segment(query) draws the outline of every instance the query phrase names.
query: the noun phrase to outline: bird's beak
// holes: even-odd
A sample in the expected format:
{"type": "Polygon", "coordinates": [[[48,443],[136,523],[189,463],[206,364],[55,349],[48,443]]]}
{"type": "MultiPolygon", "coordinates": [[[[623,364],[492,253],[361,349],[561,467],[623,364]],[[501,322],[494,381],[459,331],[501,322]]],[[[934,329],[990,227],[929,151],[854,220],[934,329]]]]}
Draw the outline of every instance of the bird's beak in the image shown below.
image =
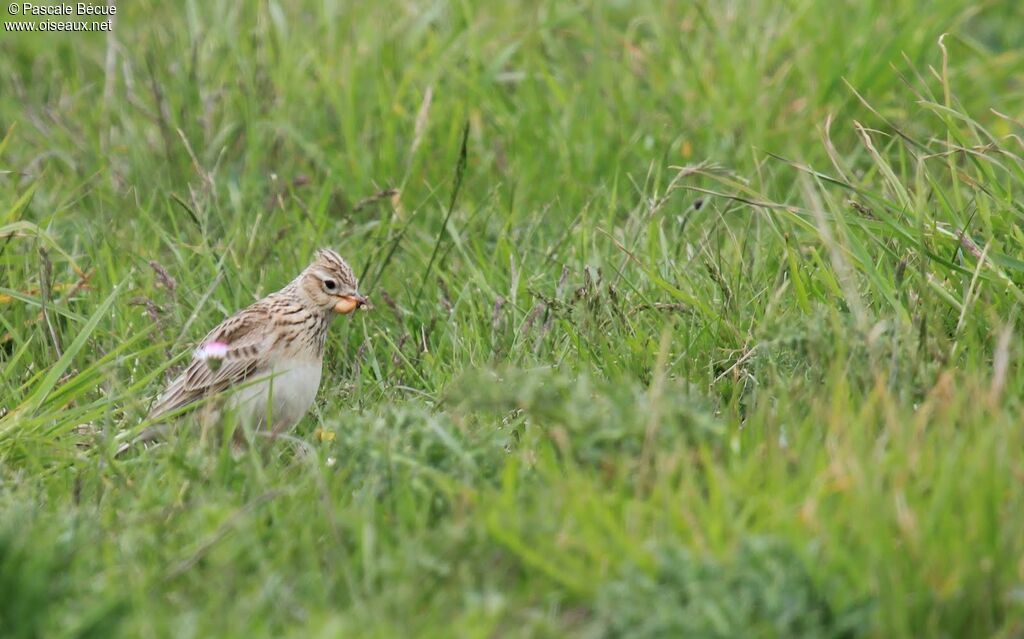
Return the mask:
{"type": "Polygon", "coordinates": [[[369,310],[372,306],[367,298],[358,294],[354,294],[340,297],[338,302],[334,305],[334,311],[340,314],[348,314],[361,307],[369,310]]]}

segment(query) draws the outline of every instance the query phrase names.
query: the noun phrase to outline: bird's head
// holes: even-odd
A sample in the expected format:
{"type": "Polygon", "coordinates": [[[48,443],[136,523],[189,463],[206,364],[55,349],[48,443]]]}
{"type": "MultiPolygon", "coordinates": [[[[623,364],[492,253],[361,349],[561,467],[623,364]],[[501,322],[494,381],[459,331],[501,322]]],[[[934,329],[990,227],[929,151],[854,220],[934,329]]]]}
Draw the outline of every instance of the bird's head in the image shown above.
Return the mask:
{"type": "Polygon", "coordinates": [[[296,283],[299,295],[309,304],[323,311],[333,311],[340,314],[348,314],[361,307],[370,308],[369,301],[358,292],[358,281],[348,263],[333,250],[324,248],[316,251],[313,261],[298,278],[296,283]]]}

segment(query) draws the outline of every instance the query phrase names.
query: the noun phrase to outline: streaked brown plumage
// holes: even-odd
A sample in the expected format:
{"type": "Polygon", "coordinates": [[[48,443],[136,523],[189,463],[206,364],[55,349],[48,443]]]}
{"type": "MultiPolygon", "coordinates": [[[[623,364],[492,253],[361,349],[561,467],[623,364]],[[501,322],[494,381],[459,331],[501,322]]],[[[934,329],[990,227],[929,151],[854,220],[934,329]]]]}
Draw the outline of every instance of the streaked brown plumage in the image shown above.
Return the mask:
{"type": "MultiPolygon", "coordinates": [[[[151,408],[149,418],[155,420],[219,393],[224,393],[242,422],[255,429],[269,428],[275,434],[293,427],[309,409],[319,386],[326,334],[333,317],[367,305],[367,300],[358,293],[356,277],[347,263],[333,250],[320,248],[311,264],[291,283],[225,320],[204,338],[192,361],[181,374],[170,383],[151,408]],[[201,349],[211,344],[226,346],[222,357],[217,358],[218,366],[202,356],[201,349]]],[[[119,453],[129,448],[132,443],[153,441],[163,430],[153,426],[120,448],[119,453]]],[[[202,419],[214,422],[220,415],[216,406],[203,412],[202,419]]]]}

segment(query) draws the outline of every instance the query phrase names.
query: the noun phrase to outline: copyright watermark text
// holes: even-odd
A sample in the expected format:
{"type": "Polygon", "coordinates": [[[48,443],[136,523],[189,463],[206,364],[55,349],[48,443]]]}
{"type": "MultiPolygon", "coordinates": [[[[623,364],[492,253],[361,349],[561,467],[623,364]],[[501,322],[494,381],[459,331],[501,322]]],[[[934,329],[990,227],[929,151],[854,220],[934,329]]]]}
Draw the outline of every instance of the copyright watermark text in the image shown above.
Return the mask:
{"type": "Polygon", "coordinates": [[[49,4],[41,4],[26,2],[10,2],[7,7],[8,14],[13,17],[32,18],[28,20],[4,20],[4,32],[110,32],[113,27],[113,19],[117,11],[116,5],[100,4],[89,2],[60,2],[49,4]]]}

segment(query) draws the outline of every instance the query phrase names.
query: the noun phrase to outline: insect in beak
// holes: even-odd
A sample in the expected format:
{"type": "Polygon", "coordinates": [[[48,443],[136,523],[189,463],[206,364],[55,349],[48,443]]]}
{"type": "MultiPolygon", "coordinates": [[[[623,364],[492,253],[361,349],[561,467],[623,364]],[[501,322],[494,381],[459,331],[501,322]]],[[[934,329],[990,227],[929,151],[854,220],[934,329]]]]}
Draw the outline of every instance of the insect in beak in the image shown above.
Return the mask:
{"type": "Polygon", "coordinates": [[[340,314],[348,314],[361,307],[370,310],[372,306],[367,298],[357,294],[340,296],[339,300],[334,307],[334,311],[340,314]]]}

